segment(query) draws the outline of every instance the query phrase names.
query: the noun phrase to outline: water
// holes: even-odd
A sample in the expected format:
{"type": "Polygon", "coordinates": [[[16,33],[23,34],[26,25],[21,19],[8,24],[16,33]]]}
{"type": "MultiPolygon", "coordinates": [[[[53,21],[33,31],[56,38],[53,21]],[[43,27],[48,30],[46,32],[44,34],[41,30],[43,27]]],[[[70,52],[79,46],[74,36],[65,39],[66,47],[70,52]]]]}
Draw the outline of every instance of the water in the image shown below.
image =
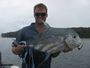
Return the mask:
{"type": "MultiPolygon", "coordinates": [[[[82,39],[84,45],[82,49],[80,50],[74,49],[73,51],[66,53],[62,53],[57,57],[52,59],[51,68],[90,68],[90,48],[89,43],[90,45],[90,39],[82,39]]],[[[18,56],[13,54],[11,51],[11,44],[13,40],[9,38],[1,38],[0,36],[0,50],[2,53],[2,63],[7,63],[5,64],[9,63],[13,63],[12,64],[20,66],[21,64],[21,60],[18,56]]]]}
{"type": "Polygon", "coordinates": [[[90,68],[90,48],[89,43],[90,45],[90,39],[82,39],[84,44],[83,48],[79,51],[76,49],[75,49],[71,52],[67,53],[63,53],[57,57],[58,58],[53,59],[52,68],[90,68]]]}

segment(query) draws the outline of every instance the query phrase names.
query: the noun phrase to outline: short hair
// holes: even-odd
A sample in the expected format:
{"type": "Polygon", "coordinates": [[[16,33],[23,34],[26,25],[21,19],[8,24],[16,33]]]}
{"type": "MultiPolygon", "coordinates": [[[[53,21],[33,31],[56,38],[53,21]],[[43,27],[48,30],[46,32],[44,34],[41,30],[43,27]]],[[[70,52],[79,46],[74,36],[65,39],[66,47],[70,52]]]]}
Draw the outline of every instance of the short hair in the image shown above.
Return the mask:
{"type": "Polygon", "coordinates": [[[38,7],[41,7],[46,9],[46,13],[47,11],[47,6],[42,3],[40,3],[34,6],[34,11],[35,13],[35,9],[38,7]]]}

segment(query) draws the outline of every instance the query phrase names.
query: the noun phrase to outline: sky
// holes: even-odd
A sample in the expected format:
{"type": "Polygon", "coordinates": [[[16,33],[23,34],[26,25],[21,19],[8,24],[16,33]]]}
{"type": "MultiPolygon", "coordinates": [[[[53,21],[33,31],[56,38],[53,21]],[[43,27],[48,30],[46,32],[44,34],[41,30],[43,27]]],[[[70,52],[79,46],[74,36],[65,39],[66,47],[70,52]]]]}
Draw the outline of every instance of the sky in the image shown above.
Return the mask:
{"type": "Polygon", "coordinates": [[[0,0],[0,33],[5,32],[15,31],[21,29],[22,27],[30,25],[31,23],[35,21],[34,19],[33,12],[33,8],[36,4],[40,3],[44,3],[48,8],[48,17],[46,22],[49,24],[51,25],[49,26],[60,28],[76,27],[90,27],[90,0],[0,0]]]}

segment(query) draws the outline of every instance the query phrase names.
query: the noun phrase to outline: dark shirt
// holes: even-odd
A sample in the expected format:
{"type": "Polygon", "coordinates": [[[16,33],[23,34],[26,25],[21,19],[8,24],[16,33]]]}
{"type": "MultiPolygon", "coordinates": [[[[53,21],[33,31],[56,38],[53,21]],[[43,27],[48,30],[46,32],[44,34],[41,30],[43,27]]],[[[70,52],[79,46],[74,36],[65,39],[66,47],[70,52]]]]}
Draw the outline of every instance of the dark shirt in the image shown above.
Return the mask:
{"type": "MultiPolygon", "coordinates": [[[[29,48],[25,49],[23,53],[19,55],[22,59],[22,68],[33,68],[32,65],[34,62],[35,68],[39,67],[40,68],[50,68],[51,58],[50,56],[44,63],[42,63],[46,56],[47,56],[46,53],[36,50],[32,48],[29,48]],[[33,63],[32,61],[33,59],[33,63]]],[[[26,45],[34,45],[34,46],[38,44],[39,41],[34,39],[39,38],[40,38],[40,37],[43,32],[41,33],[38,32],[35,27],[35,23],[33,23],[29,26],[25,27],[19,31],[17,37],[16,36],[16,41],[19,45],[19,42],[24,41],[26,42],[26,45]]],[[[47,24],[45,25],[44,26],[44,30],[45,28],[44,32],[48,30],[50,28],[48,24],[47,24]]]]}

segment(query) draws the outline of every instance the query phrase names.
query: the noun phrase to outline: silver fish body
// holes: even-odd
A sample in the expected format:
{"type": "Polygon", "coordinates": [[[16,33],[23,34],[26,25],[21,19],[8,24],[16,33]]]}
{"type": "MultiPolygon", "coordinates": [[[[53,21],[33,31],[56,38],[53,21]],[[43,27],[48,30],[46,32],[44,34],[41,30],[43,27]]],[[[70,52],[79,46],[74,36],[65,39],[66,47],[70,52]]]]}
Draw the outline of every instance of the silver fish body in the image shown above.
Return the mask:
{"type": "Polygon", "coordinates": [[[64,49],[65,42],[70,48],[74,49],[75,48],[81,49],[79,48],[81,48],[83,43],[82,42],[79,36],[74,30],[67,28],[49,28],[47,32],[46,30],[43,34],[42,32],[39,37],[37,36],[36,35],[34,41],[32,45],[28,45],[40,51],[43,51],[49,53],[47,54],[51,54],[55,53],[59,51],[63,51],[64,49]]]}

